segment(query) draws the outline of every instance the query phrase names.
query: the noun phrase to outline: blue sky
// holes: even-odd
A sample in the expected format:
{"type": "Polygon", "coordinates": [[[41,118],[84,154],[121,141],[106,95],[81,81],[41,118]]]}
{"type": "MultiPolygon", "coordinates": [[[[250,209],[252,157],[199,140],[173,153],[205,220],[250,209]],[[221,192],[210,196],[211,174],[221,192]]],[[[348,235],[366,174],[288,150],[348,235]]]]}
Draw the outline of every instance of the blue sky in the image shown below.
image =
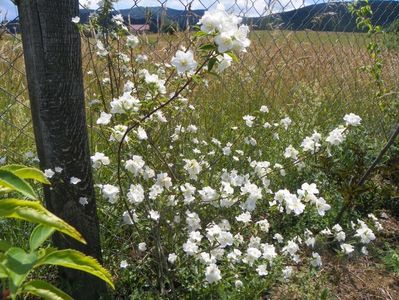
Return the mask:
{"type": "MultiPolygon", "coordinates": [[[[273,12],[284,10],[290,10],[311,4],[324,2],[326,0],[219,0],[218,2],[223,3],[226,9],[234,10],[235,13],[240,15],[253,16],[267,15],[273,12]]],[[[140,6],[160,6],[160,3],[165,2],[167,7],[179,9],[184,9],[184,6],[192,0],[119,0],[115,5],[116,9],[130,8],[136,3],[140,6]]],[[[7,19],[14,19],[17,15],[17,9],[11,0],[0,0],[0,20],[4,18],[5,14],[7,14],[7,19]]],[[[213,5],[215,5],[215,0],[193,0],[192,7],[194,9],[203,9],[213,5]]],[[[91,8],[98,8],[96,4],[99,0],[80,0],[80,3],[91,8]]]]}

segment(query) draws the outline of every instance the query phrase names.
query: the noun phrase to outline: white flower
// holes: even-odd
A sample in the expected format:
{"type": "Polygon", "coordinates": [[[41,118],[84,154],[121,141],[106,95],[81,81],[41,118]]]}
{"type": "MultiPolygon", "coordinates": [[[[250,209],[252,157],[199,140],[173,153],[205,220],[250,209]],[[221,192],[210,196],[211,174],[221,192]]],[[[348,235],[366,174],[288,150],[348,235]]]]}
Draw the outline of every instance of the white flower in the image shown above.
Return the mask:
{"type": "Polygon", "coordinates": [[[104,153],[96,152],[95,155],[91,156],[92,164],[93,168],[97,169],[103,165],[108,165],[110,164],[110,160],[109,157],[105,156],[104,153]]]}
{"type": "Polygon", "coordinates": [[[287,255],[288,254],[292,255],[291,256],[295,255],[299,248],[298,244],[296,243],[292,240],[290,240],[285,247],[282,248],[282,252],[287,255]]]}
{"type": "Polygon", "coordinates": [[[128,128],[127,126],[123,125],[116,125],[115,127],[111,129],[112,131],[109,141],[114,141],[121,142],[123,137],[124,137],[124,143],[129,141],[129,137],[128,136],[124,136],[126,132],[128,128]]]}
{"type": "Polygon", "coordinates": [[[159,220],[160,216],[159,212],[154,210],[150,210],[149,212],[149,216],[152,220],[157,221],[159,220]]]}
{"type": "Polygon", "coordinates": [[[222,73],[223,71],[231,66],[233,60],[231,56],[227,54],[222,54],[224,55],[218,55],[217,57],[217,61],[216,70],[218,73],[222,73]]]}
{"type": "Polygon", "coordinates": [[[56,173],[60,173],[64,170],[60,167],[55,167],[54,169],[56,173]]]}
{"type": "Polygon", "coordinates": [[[360,222],[360,229],[359,227],[356,231],[355,237],[359,237],[361,239],[361,243],[366,244],[370,243],[372,241],[376,239],[375,235],[371,229],[363,222],[360,222]]]}
{"type": "Polygon", "coordinates": [[[139,54],[138,56],[137,54],[136,62],[139,63],[143,63],[148,60],[148,56],[146,55],[139,54]]]}
{"type": "Polygon", "coordinates": [[[74,16],[76,17],[72,17],[71,22],[76,23],[74,24],[78,24],[80,21],[80,17],[78,16],[74,16]]]}
{"type": "Polygon", "coordinates": [[[217,265],[215,264],[211,264],[206,268],[205,272],[205,276],[208,283],[213,283],[218,281],[222,279],[221,273],[217,265]]]}
{"type": "Polygon", "coordinates": [[[138,218],[137,214],[133,211],[131,213],[133,220],[132,219],[128,211],[124,211],[122,215],[123,223],[128,225],[132,225],[134,222],[138,222],[138,218]]]}
{"type": "Polygon", "coordinates": [[[55,174],[55,172],[51,169],[46,169],[44,172],[45,177],[49,179],[53,177],[55,174]]]}
{"type": "Polygon", "coordinates": [[[186,52],[179,50],[178,50],[173,58],[172,57],[171,64],[175,67],[176,67],[178,73],[181,74],[187,72],[191,73],[194,72],[195,68],[197,67],[197,63],[194,59],[193,53],[190,49],[186,52]]]}
{"type": "Polygon", "coordinates": [[[248,127],[252,127],[253,126],[253,122],[255,119],[255,117],[254,116],[246,115],[243,118],[243,119],[248,127]]]}
{"type": "Polygon", "coordinates": [[[189,239],[186,243],[183,244],[183,251],[187,253],[187,255],[193,255],[197,253],[199,249],[197,244],[193,241],[189,239]]]}
{"type": "Polygon", "coordinates": [[[229,246],[233,245],[234,240],[233,236],[230,232],[224,231],[222,231],[216,238],[216,239],[219,243],[221,248],[226,248],[224,247],[229,246]]]}
{"type": "Polygon", "coordinates": [[[318,151],[321,145],[319,142],[321,138],[321,135],[317,132],[315,131],[312,135],[312,136],[305,137],[301,144],[301,146],[305,152],[309,152],[313,154],[318,151]]]}
{"type": "Polygon", "coordinates": [[[336,233],[335,236],[336,240],[340,242],[344,241],[346,239],[346,235],[344,231],[340,231],[336,233]]]}
{"type": "Polygon", "coordinates": [[[233,37],[230,33],[226,32],[223,32],[221,33],[215,37],[215,42],[218,46],[218,51],[221,53],[223,53],[233,48],[233,37]]]}
{"type": "Polygon", "coordinates": [[[83,207],[84,206],[88,204],[88,198],[86,197],[80,197],[79,200],[79,205],[80,203],[83,207]]]}
{"type": "Polygon", "coordinates": [[[133,35],[129,35],[128,37],[127,35],[126,45],[130,48],[134,48],[138,46],[139,42],[139,40],[137,36],[133,35]]]}
{"type": "Polygon", "coordinates": [[[101,112],[100,116],[97,120],[96,123],[99,125],[105,125],[109,124],[112,116],[112,114],[104,113],[106,112],[101,112]]]}
{"type": "Polygon", "coordinates": [[[147,250],[147,246],[145,242],[142,242],[138,244],[138,247],[139,251],[143,252],[147,250]]]}
{"type": "Polygon", "coordinates": [[[197,180],[197,175],[201,172],[202,168],[200,164],[199,164],[197,160],[193,159],[192,160],[184,159],[185,163],[184,169],[186,170],[189,175],[189,178],[195,180],[197,180]]]}
{"type": "Polygon", "coordinates": [[[172,187],[172,181],[170,177],[169,177],[167,173],[161,173],[157,175],[157,183],[155,183],[161,187],[164,187],[168,189],[168,188],[172,187]]]}
{"type": "Polygon", "coordinates": [[[125,169],[130,172],[134,174],[133,175],[137,177],[139,175],[143,173],[143,169],[145,165],[145,163],[142,157],[142,156],[137,155],[133,155],[132,159],[126,161],[125,165],[125,169]]]}
{"type": "Polygon", "coordinates": [[[294,160],[297,160],[298,158],[299,151],[295,149],[292,145],[290,145],[285,149],[284,153],[284,157],[286,158],[290,158],[294,160]]]}
{"type": "Polygon", "coordinates": [[[160,77],[156,74],[151,74],[145,69],[139,71],[139,74],[144,80],[147,84],[156,88],[160,94],[164,94],[166,93],[165,80],[158,78],[160,77]]]}
{"type": "Polygon", "coordinates": [[[201,190],[198,191],[199,195],[200,194],[202,201],[207,203],[210,202],[215,201],[218,196],[218,195],[217,191],[208,186],[206,187],[205,187],[201,190]]]}
{"type": "Polygon", "coordinates": [[[269,222],[265,219],[263,220],[261,220],[255,223],[260,227],[260,230],[267,233],[269,230],[270,226],[269,222]]]}
{"type": "Polygon", "coordinates": [[[321,257],[318,253],[314,252],[312,254],[313,259],[311,260],[311,264],[315,267],[320,267],[322,266],[322,262],[321,257]]]}
{"type": "Polygon", "coordinates": [[[146,131],[140,126],[139,126],[137,130],[137,136],[139,140],[147,140],[148,138],[146,131]]]}
{"type": "Polygon", "coordinates": [[[235,287],[238,289],[242,287],[243,287],[243,282],[240,280],[236,280],[235,283],[235,287]]]}
{"type": "Polygon", "coordinates": [[[291,277],[293,270],[294,269],[290,266],[287,266],[282,270],[284,278],[287,280],[291,277]]]}
{"type": "Polygon", "coordinates": [[[266,243],[267,244],[262,244],[261,246],[263,253],[263,257],[271,262],[277,255],[274,245],[273,245],[266,243]]]}
{"type": "Polygon", "coordinates": [[[122,25],[124,21],[122,15],[120,14],[116,14],[118,15],[114,15],[112,18],[112,21],[116,23],[118,25],[122,25]]]}
{"type": "Polygon", "coordinates": [[[264,113],[268,113],[269,112],[269,108],[267,106],[263,105],[262,105],[260,109],[260,112],[264,113]]]}
{"type": "Polygon", "coordinates": [[[268,275],[267,266],[264,264],[260,265],[259,265],[256,270],[258,272],[259,276],[264,276],[268,275]]]}
{"type": "Polygon", "coordinates": [[[169,263],[174,264],[177,259],[177,255],[174,253],[170,253],[168,256],[168,261],[169,263]]]}
{"type": "Polygon", "coordinates": [[[326,202],[324,198],[320,197],[321,198],[316,198],[315,204],[317,209],[320,216],[324,216],[326,211],[332,208],[331,207],[327,202],[326,202]]]}
{"type": "Polygon", "coordinates": [[[276,233],[273,237],[274,240],[277,240],[278,243],[283,243],[284,239],[282,235],[278,233],[276,233]]]}
{"type": "Polygon", "coordinates": [[[123,268],[124,269],[128,267],[129,265],[126,260],[122,260],[120,263],[120,268],[123,268]]]}
{"type": "Polygon", "coordinates": [[[260,258],[262,254],[260,250],[256,248],[252,247],[249,247],[246,252],[246,255],[243,261],[248,264],[251,265],[258,259],[260,258]]]}
{"type": "Polygon", "coordinates": [[[245,223],[245,224],[250,222],[251,220],[251,214],[249,212],[245,212],[241,214],[240,215],[235,217],[237,221],[245,223]]]}
{"type": "Polygon", "coordinates": [[[108,55],[108,52],[105,47],[103,43],[99,40],[97,40],[97,44],[96,45],[98,50],[97,53],[100,56],[104,56],[108,55]]]}
{"type": "Polygon", "coordinates": [[[289,117],[287,117],[283,119],[280,122],[280,123],[284,128],[286,131],[290,125],[291,125],[292,121],[289,117]]]}
{"type": "Polygon", "coordinates": [[[352,245],[348,244],[341,244],[340,246],[344,254],[349,254],[353,252],[354,251],[354,247],[352,245]]]}
{"type": "Polygon", "coordinates": [[[360,125],[362,120],[360,116],[356,115],[357,114],[349,113],[351,114],[346,114],[343,119],[346,123],[347,126],[358,126],[360,125]]]}
{"type": "Polygon", "coordinates": [[[187,204],[188,204],[194,201],[195,199],[196,198],[192,195],[195,193],[196,189],[195,187],[188,183],[183,184],[185,185],[180,186],[180,189],[183,194],[184,198],[184,203],[187,204]]]}
{"type": "Polygon", "coordinates": [[[81,179],[80,179],[76,177],[71,177],[70,179],[70,183],[74,185],[75,185],[81,182],[81,179]]]}
{"type": "Polygon", "coordinates": [[[341,226],[339,224],[335,224],[332,228],[335,232],[339,232],[343,230],[341,226]]]}
{"type": "Polygon", "coordinates": [[[101,190],[104,197],[112,204],[114,204],[117,200],[119,193],[119,188],[115,186],[108,184],[106,184],[102,186],[102,190],[101,190]]]}
{"type": "Polygon", "coordinates": [[[294,194],[288,194],[287,196],[286,194],[285,200],[287,213],[293,212],[295,215],[299,215],[302,214],[305,208],[305,206],[298,197],[294,194]]]}
{"type": "Polygon", "coordinates": [[[135,185],[131,184],[133,185],[130,185],[129,192],[127,193],[127,197],[130,202],[133,203],[137,204],[143,202],[144,198],[144,191],[143,187],[139,184],[135,185]]]}
{"type": "Polygon", "coordinates": [[[344,141],[345,137],[344,132],[346,128],[344,127],[338,127],[331,131],[326,139],[327,142],[332,145],[336,146],[340,144],[344,141]]]}

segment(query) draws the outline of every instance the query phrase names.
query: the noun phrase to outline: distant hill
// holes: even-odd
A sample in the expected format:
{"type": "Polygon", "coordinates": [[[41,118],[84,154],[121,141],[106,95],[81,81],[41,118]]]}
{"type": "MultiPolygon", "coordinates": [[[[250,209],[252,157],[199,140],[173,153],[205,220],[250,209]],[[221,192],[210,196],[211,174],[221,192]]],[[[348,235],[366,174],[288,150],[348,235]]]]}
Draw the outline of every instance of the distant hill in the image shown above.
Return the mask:
{"type": "MultiPolygon", "coordinates": [[[[278,13],[262,18],[250,18],[246,21],[251,23],[261,29],[266,29],[275,28],[293,30],[303,30],[307,29],[317,31],[333,31],[348,32],[359,31],[356,27],[356,18],[352,16],[348,9],[348,3],[342,2],[331,2],[329,3],[322,3],[299,8],[295,10],[278,13]]],[[[387,27],[395,20],[399,18],[399,1],[371,1],[369,2],[373,12],[372,21],[373,25],[379,25],[383,27],[387,27]]]]}
{"type": "MultiPolygon", "coordinates": [[[[264,30],[271,29],[302,30],[349,32],[359,31],[356,27],[355,19],[348,10],[348,3],[342,2],[330,2],[311,5],[300,8],[294,10],[276,13],[263,17],[254,17],[244,18],[243,22],[249,25],[252,25],[254,29],[260,29],[264,30]]],[[[131,9],[124,9],[112,14],[121,13],[127,23],[130,19],[131,24],[149,24],[152,31],[156,32],[162,23],[165,26],[178,24],[179,29],[184,29],[189,25],[196,24],[201,17],[205,12],[205,10],[194,10],[190,11],[178,10],[170,8],[154,7],[135,7],[131,9]]],[[[370,4],[373,12],[372,23],[378,25],[385,27],[389,26],[394,20],[399,19],[399,0],[370,0],[370,4]]],[[[80,11],[81,22],[86,23],[90,14],[95,11],[84,9],[80,11]]],[[[13,33],[15,28],[19,26],[14,23],[8,26],[13,33]]]]}

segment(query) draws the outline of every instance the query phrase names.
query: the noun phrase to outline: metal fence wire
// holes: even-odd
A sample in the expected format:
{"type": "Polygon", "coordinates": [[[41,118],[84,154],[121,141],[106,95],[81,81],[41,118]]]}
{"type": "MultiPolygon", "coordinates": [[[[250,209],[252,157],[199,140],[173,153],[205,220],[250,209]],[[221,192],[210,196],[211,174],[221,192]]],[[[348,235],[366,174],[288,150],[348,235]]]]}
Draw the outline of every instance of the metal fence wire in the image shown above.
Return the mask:
{"type": "MultiPolygon", "coordinates": [[[[361,67],[371,63],[366,47],[370,37],[357,28],[355,18],[348,10],[349,1],[282,0],[130,0],[116,2],[112,14],[121,14],[127,27],[150,45],[145,54],[159,61],[169,60],[181,44],[185,45],[191,33],[188,28],[196,23],[206,10],[215,8],[219,3],[223,4],[226,10],[243,18],[243,23],[250,26],[252,43],[245,58],[239,65],[241,72],[235,72],[235,82],[239,83],[239,93],[232,92],[228,82],[221,87],[233,97],[275,99],[288,100],[302,92],[304,87],[309,87],[310,92],[315,91],[348,100],[369,92],[365,86],[367,74],[361,71],[361,67]]],[[[34,140],[30,118],[30,112],[18,18],[8,20],[0,14],[0,59],[0,163],[28,160],[35,160],[34,148],[34,140]]],[[[399,19],[399,1],[385,1],[369,1],[373,12],[371,20],[374,25],[379,25],[384,29],[389,29],[399,19]]],[[[398,48],[382,41],[384,63],[383,76],[387,85],[393,87],[398,86],[399,60],[398,48]]],[[[90,101],[95,96],[92,87],[99,84],[95,78],[86,75],[93,67],[91,58],[95,47],[95,40],[83,35],[82,55],[85,78],[86,100],[90,101]]],[[[85,23],[96,8],[87,1],[81,1],[80,21],[85,23]]],[[[98,65],[96,72],[101,74],[107,72],[106,67],[98,65]]]]}

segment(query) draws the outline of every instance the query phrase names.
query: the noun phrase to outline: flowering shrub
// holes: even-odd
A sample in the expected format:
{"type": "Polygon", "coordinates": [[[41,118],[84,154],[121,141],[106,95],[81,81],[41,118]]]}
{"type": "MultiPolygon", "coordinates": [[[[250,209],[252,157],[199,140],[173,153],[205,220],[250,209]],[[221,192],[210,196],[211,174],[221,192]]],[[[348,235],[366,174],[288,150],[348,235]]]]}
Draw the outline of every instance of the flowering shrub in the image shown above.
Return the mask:
{"type": "MultiPolygon", "coordinates": [[[[112,99],[109,103],[106,94],[99,95],[102,101],[91,101],[91,109],[96,111],[96,130],[101,141],[94,145],[96,151],[91,158],[97,179],[102,218],[108,231],[125,242],[106,246],[112,255],[105,258],[113,265],[122,285],[131,285],[129,292],[179,296],[235,295],[253,297],[260,295],[278,281],[287,281],[298,266],[306,264],[317,269],[323,265],[323,253],[332,249],[342,256],[367,255],[367,246],[376,239],[374,231],[381,229],[381,225],[373,214],[363,218],[343,218],[345,212],[353,203],[337,180],[333,180],[335,169],[331,166],[348,154],[363,130],[361,117],[352,113],[344,115],[341,124],[324,131],[303,132],[288,115],[279,116],[264,105],[250,115],[243,115],[241,121],[216,137],[207,136],[196,122],[195,89],[199,86],[207,87],[208,81],[224,74],[246,51],[250,45],[248,26],[241,24],[241,19],[227,12],[219,5],[215,10],[206,12],[200,21],[189,43],[180,47],[167,63],[152,62],[140,49],[141,39],[129,33],[120,14],[113,16],[111,21],[114,31],[104,31],[100,24],[102,15],[91,16],[91,27],[96,33],[96,55],[106,65],[118,65],[119,76],[112,75],[112,70],[100,81],[102,86],[109,85],[112,99]]],[[[44,171],[49,180],[60,173],[56,169],[44,171]]],[[[71,177],[70,184],[80,184],[80,178],[71,177]]],[[[84,206],[88,200],[80,198],[79,203],[84,206]]],[[[79,20],[75,18],[71,21],[78,24],[79,20]]]]}

